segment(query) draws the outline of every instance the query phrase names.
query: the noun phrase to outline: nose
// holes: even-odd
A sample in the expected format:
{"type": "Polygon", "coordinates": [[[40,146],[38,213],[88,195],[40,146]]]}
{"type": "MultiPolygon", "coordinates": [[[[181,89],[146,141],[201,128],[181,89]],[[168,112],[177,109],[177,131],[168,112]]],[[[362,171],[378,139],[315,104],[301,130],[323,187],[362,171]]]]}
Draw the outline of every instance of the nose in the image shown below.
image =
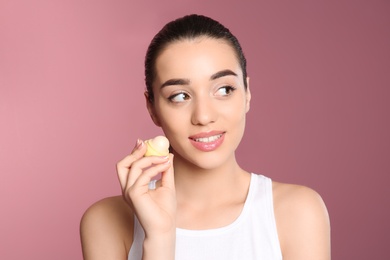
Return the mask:
{"type": "Polygon", "coordinates": [[[216,121],[218,115],[217,112],[215,105],[210,98],[202,98],[201,100],[199,99],[193,101],[192,114],[191,121],[193,125],[207,125],[216,121]]]}

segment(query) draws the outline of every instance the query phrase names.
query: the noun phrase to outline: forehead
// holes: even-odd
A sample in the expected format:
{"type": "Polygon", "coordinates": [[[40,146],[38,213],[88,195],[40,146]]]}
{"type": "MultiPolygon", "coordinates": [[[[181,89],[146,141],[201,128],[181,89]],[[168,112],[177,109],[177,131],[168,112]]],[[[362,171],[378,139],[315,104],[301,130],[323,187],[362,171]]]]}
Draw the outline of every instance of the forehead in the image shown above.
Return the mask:
{"type": "Polygon", "coordinates": [[[184,77],[188,78],[193,77],[210,75],[218,71],[229,69],[237,73],[237,75],[241,75],[241,68],[237,56],[233,47],[225,40],[203,37],[201,38],[180,40],[169,44],[159,55],[156,60],[156,80],[165,80],[168,78],[179,78],[184,77]]]}

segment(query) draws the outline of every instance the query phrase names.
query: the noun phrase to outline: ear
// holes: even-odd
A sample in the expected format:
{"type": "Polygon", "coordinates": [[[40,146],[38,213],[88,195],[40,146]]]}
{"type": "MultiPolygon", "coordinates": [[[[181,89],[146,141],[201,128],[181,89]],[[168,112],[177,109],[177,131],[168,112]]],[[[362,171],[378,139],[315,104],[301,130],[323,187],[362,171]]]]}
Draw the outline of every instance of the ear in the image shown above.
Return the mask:
{"type": "Polygon", "coordinates": [[[250,108],[251,94],[249,84],[249,77],[247,77],[246,80],[247,84],[246,95],[246,112],[248,112],[250,108]]]}
{"type": "Polygon", "coordinates": [[[160,121],[159,120],[156,114],[155,110],[154,103],[150,100],[148,91],[145,91],[144,94],[147,108],[152,120],[156,126],[161,127],[160,121]]]}

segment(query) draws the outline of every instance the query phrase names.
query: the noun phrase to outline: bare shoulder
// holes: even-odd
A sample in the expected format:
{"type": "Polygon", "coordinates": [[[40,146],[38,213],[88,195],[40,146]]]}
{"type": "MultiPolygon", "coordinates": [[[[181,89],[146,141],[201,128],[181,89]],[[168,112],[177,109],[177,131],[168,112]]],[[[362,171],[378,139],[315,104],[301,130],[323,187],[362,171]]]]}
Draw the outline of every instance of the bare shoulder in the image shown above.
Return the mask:
{"type": "Polygon", "coordinates": [[[284,258],[285,259],[330,259],[330,227],[328,211],[322,198],[317,192],[310,188],[304,186],[274,182],[273,184],[274,209],[279,238],[284,258]]]}
{"type": "Polygon", "coordinates": [[[289,184],[277,182],[273,182],[273,193],[275,208],[287,208],[290,210],[297,210],[300,212],[305,208],[309,207],[309,209],[318,209],[321,211],[326,210],[324,202],[320,195],[314,190],[308,187],[299,185],[289,184]],[[306,206],[303,209],[302,206],[306,206]]]}
{"type": "Polygon", "coordinates": [[[128,253],[132,242],[133,230],[133,224],[134,216],[130,208],[123,199],[122,196],[116,196],[103,199],[95,203],[88,208],[83,215],[80,224],[80,233],[84,258],[85,259],[103,259],[115,256],[123,259],[128,253]]]}

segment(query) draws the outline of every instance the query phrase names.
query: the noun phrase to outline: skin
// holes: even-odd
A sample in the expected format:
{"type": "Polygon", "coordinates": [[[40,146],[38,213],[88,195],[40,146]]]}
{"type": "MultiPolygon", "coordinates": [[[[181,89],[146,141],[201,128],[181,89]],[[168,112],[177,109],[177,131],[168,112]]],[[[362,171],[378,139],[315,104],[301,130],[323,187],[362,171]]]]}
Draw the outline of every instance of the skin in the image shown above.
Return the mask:
{"type": "MultiPolygon", "coordinates": [[[[132,152],[117,164],[117,170],[122,189],[123,196],[108,198],[94,204],[85,213],[81,222],[81,236],[84,258],[97,260],[102,259],[126,259],[132,243],[134,213],[145,230],[144,253],[143,259],[174,259],[176,227],[187,229],[208,229],[222,227],[232,223],[239,215],[245,202],[251,175],[239,166],[235,157],[235,151],[241,140],[244,132],[246,114],[249,109],[251,96],[249,88],[245,90],[241,70],[233,49],[223,41],[201,37],[194,40],[185,40],[170,44],[159,56],[156,61],[157,76],[153,86],[155,99],[152,104],[146,97],[147,107],[152,119],[157,126],[161,127],[170,141],[173,151],[168,157],[143,157],[147,146],[139,140],[132,152]],[[224,134],[224,141],[216,150],[205,152],[197,149],[189,142],[189,137],[199,133],[207,133],[211,131],[217,131],[224,134]],[[156,190],[148,190],[148,183],[158,172],[162,172],[162,179],[156,190]]],[[[330,259],[330,230],[329,219],[326,208],[320,196],[314,191],[306,187],[273,182],[274,209],[280,243],[284,259],[291,260],[330,259]]]]}

